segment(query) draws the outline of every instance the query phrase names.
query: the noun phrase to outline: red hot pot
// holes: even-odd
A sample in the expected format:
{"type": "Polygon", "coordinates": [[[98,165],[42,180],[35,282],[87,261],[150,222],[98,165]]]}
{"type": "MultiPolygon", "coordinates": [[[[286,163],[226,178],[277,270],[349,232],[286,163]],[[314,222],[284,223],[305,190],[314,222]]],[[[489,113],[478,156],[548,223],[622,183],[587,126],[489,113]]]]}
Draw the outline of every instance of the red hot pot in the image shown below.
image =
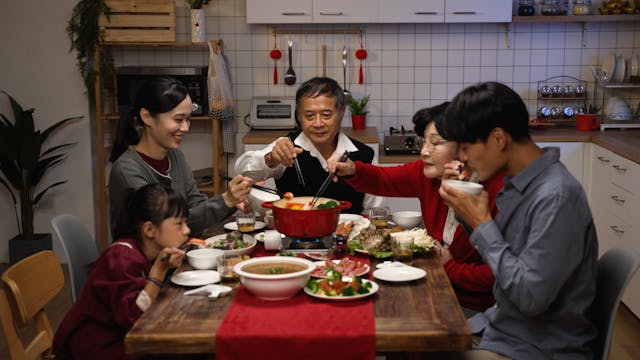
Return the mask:
{"type": "Polygon", "coordinates": [[[319,198],[315,205],[323,204],[330,201],[334,201],[339,204],[337,207],[324,209],[294,209],[290,208],[292,204],[309,204],[314,197],[308,196],[301,196],[288,199],[284,198],[271,202],[263,202],[262,207],[273,210],[275,226],[277,231],[288,236],[298,238],[304,238],[319,237],[330,235],[336,230],[339,220],[340,210],[351,208],[351,203],[347,201],[340,201],[328,198],[319,198]]]}

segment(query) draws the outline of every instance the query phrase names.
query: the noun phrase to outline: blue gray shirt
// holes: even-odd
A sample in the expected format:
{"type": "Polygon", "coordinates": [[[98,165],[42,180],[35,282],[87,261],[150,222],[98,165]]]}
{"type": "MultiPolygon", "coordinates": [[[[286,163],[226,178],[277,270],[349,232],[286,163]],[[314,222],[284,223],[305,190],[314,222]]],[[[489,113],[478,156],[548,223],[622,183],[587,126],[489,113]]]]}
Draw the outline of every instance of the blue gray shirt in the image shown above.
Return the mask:
{"type": "Polygon", "coordinates": [[[542,156],[513,178],[505,178],[503,189],[495,200],[499,211],[495,219],[481,224],[471,235],[470,240],[491,268],[496,278],[494,290],[497,305],[485,312],[488,323],[478,348],[485,349],[517,359],[593,359],[590,343],[596,336],[596,328],[586,316],[595,296],[598,244],[591,212],[582,186],[559,161],[559,148],[547,148],[542,156]]]}

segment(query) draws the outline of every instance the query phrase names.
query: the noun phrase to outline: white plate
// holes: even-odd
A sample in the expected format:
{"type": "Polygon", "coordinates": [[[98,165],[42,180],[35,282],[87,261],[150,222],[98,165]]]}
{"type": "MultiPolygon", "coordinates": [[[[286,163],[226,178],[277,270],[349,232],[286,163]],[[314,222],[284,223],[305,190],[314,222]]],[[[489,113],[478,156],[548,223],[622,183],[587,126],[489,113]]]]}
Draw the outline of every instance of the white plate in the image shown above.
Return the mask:
{"type": "MultiPolygon", "coordinates": [[[[224,228],[231,231],[234,231],[238,230],[238,226],[236,222],[232,222],[224,224],[224,228]]],[[[266,225],[265,223],[260,221],[256,221],[255,224],[254,230],[258,230],[263,229],[266,225]]]]}
{"type": "Polygon", "coordinates": [[[348,222],[353,220],[356,223],[363,219],[363,216],[355,214],[340,214],[339,217],[339,222],[348,222]]]}
{"type": "Polygon", "coordinates": [[[614,81],[619,83],[623,82],[625,78],[626,66],[626,62],[623,55],[617,55],[616,60],[616,62],[614,74],[614,81]]]}
{"type": "MultiPolygon", "coordinates": [[[[243,234],[243,241],[246,243],[250,243],[251,245],[247,247],[239,249],[229,250],[223,250],[225,255],[230,255],[235,254],[244,255],[250,253],[253,249],[257,243],[257,239],[252,236],[247,234],[243,234]]],[[[214,241],[222,240],[226,238],[228,234],[221,234],[206,239],[205,242],[207,245],[207,247],[212,247],[214,241]]]]}
{"type": "Polygon", "coordinates": [[[256,241],[260,242],[264,242],[264,238],[265,234],[264,232],[259,232],[253,236],[256,240],[256,241]]]}
{"type": "Polygon", "coordinates": [[[399,267],[387,267],[378,269],[373,272],[373,276],[378,279],[391,282],[403,282],[416,280],[425,277],[427,272],[422,269],[408,266],[401,266],[399,267]]]}
{"type": "MultiPolygon", "coordinates": [[[[343,276],[351,277],[352,276],[362,276],[368,273],[369,273],[370,269],[371,269],[369,265],[365,264],[362,265],[364,265],[364,269],[360,272],[355,274],[343,274],[343,276]]],[[[317,261],[313,263],[316,267],[316,268],[320,267],[324,267],[326,263],[325,261],[317,261]]],[[[315,270],[310,274],[312,277],[319,278],[324,278],[327,276],[319,276],[314,274],[315,270]]],[[[333,260],[331,261],[335,264],[339,264],[341,260],[333,260]]],[[[357,261],[361,263],[363,263],[357,260],[353,260],[353,261],[357,261]]]]}
{"type": "Polygon", "coordinates": [[[640,76],[640,62],[639,55],[635,54],[631,56],[630,63],[630,72],[629,72],[631,76],[640,76]]]}
{"type": "Polygon", "coordinates": [[[612,82],[616,64],[616,58],[614,53],[608,53],[605,57],[602,64],[602,71],[605,72],[609,80],[612,82]]]}
{"type": "Polygon", "coordinates": [[[305,286],[304,288],[304,292],[309,295],[313,297],[325,300],[342,301],[347,301],[360,299],[375,294],[379,288],[378,284],[372,281],[367,280],[363,279],[362,281],[365,283],[371,283],[371,287],[369,293],[364,294],[360,294],[352,296],[329,296],[317,294],[314,293],[309,289],[305,286]]]}
{"type": "Polygon", "coordinates": [[[328,251],[323,251],[325,252],[304,252],[303,255],[311,259],[319,261],[328,260],[330,259],[328,251]]]}
{"type": "Polygon", "coordinates": [[[174,284],[184,286],[200,286],[217,283],[221,280],[218,272],[213,270],[194,270],[192,271],[186,271],[174,274],[171,278],[171,280],[174,284]]]}

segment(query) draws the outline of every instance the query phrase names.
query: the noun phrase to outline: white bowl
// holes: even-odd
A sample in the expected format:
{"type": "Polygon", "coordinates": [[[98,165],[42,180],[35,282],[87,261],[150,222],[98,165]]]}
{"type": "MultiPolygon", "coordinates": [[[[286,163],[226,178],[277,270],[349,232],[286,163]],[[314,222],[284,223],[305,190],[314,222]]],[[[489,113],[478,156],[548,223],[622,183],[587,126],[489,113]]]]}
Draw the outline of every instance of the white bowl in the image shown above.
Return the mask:
{"type": "Polygon", "coordinates": [[[189,251],[186,254],[187,259],[189,264],[195,269],[201,270],[216,269],[218,257],[225,253],[223,250],[215,249],[203,248],[205,249],[197,249],[189,251]]]}
{"type": "Polygon", "coordinates": [[[448,180],[444,180],[444,182],[456,188],[457,189],[476,195],[481,193],[483,189],[483,186],[477,183],[472,182],[468,181],[464,181],[451,179],[446,179],[448,180]]]}
{"type": "Polygon", "coordinates": [[[226,255],[244,255],[248,254],[252,252],[258,241],[252,236],[247,234],[243,234],[243,242],[251,244],[248,246],[243,248],[230,250],[226,250],[214,248],[213,245],[214,242],[219,240],[226,239],[227,235],[226,233],[207,238],[205,241],[207,248],[215,249],[222,251],[226,255]]]}
{"type": "Polygon", "coordinates": [[[264,191],[258,189],[252,188],[250,193],[248,199],[251,209],[263,216],[265,215],[266,209],[262,207],[262,202],[271,202],[280,199],[280,196],[264,191]]]}
{"type": "Polygon", "coordinates": [[[260,299],[269,300],[281,300],[288,299],[296,295],[306,284],[310,278],[310,274],[315,268],[315,264],[308,260],[296,257],[280,256],[265,256],[242,261],[234,266],[234,271],[240,276],[240,280],[247,290],[260,299]],[[282,262],[304,265],[304,269],[296,272],[283,274],[260,274],[250,273],[243,270],[245,266],[253,264],[265,263],[282,262]]]}
{"type": "Polygon", "coordinates": [[[623,99],[619,97],[613,96],[607,100],[606,105],[605,103],[604,113],[606,117],[612,120],[630,120],[632,117],[632,113],[631,108],[628,102],[623,99]]]}
{"type": "Polygon", "coordinates": [[[422,220],[422,216],[421,212],[417,211],[400,211],[392,213],[392,219],[397,225],[402,227],[406,229],[411,229],[419,225],[422,220]]]}

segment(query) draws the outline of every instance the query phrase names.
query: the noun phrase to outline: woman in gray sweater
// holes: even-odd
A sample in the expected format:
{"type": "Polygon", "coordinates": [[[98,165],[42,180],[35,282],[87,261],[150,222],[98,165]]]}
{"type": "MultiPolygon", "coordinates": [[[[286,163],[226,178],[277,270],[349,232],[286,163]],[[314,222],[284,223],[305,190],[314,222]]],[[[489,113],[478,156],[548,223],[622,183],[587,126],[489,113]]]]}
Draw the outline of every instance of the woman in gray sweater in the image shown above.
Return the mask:
{"type": "Polygon", "coordinates": [[[209,198],[198,191],[191,169],[179,148],[185,134],[189,131],[192,107],[192,102],[184,85],[175,79],[167,77],[158,77],[146,81],[137,92],[130,117],[121,116],[110,160],[113,164],[109,180],[109,193],[111,226],[113,230],[117,212],[121,209],[124,200],[129,192],[150,183],[159,183],[171,188],[186,200],[189,208],[188,224],[193,235],[198,236],[207,227],[222,220],[235,212],[236,206],[246,200],[251,189],[252,179],[238,175],[229,182],[228,190],[222,194],[209,198]]]}

